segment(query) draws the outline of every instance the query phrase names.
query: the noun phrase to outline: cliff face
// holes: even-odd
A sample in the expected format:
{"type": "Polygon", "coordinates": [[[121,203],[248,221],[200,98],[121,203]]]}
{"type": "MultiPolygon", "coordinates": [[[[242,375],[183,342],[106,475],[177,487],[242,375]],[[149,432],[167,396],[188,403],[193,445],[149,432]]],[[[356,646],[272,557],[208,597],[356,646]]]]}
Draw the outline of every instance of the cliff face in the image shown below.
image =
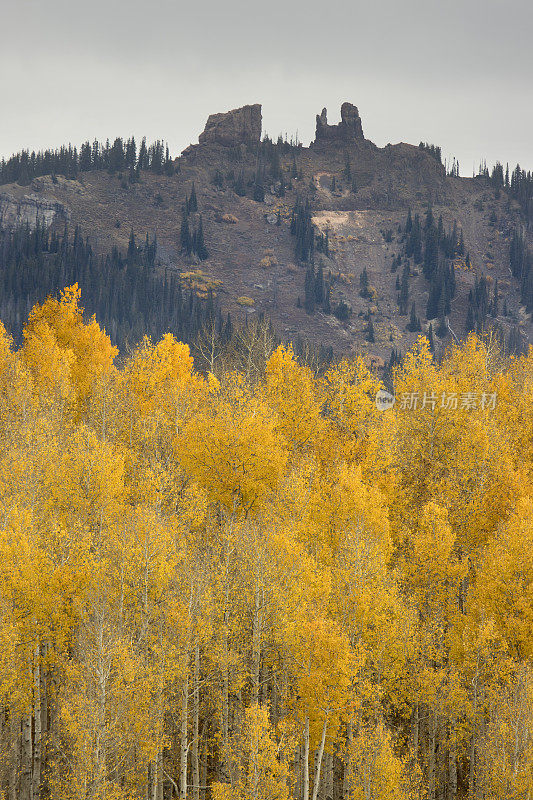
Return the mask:
{"type": "Polygon", "coordinates": [[[213,114],[209,116],[204,130],[199,137],[199,144],[217,144],[225,146],[234,146],[259,142],[261,137],[262,121],[261,104],[252,104],[224,113],[213,114]]]}
{"type": "Polygon", "coordinates": [[[49,227],[56,222],[68,222],[70,215],[66,207],[61,203],[42,199],[32,194],[19,198],[7,193],[0,193],[0,226],[9,227],[28,224],[32,229],[40,225],[49,227]]]}

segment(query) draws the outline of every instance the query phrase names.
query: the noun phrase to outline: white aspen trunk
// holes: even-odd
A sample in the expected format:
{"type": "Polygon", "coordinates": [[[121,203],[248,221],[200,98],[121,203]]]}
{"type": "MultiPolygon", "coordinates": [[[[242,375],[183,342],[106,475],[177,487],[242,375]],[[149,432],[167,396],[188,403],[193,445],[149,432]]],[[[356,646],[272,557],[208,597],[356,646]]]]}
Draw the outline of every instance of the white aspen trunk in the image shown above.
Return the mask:
{"type": "Polygon", "coordinates": [[[200,773],[201,777],[200,790],[200,794],[201,798],[205,798],[206,796],[207,778],[208,774],[207,753],[205,746],[202,753],[203,757],[200,764],[200,773]]]}
{"type": "Polygon", "coordinates": [[[328,753],[324,753],[324,779],[323,783],[324,785],[323,794],[325,798],[333,798],[333,756],[328,753]]]}
{"type": "Polygon", "coordinates": [[[98,720],[95,740],[94,759],[94,768],[95,782],[98,787],[104,783],[106,775],[107,747],[106,733],[106,715],[107,689],[105,677],[100,674],[98,720]]]}
{"type": "MultiPolygon", "coordinates": [[[[46,670],[43,673],[42,666],[40,670],[41,676],[41,736],[42,740],[41,747],[41,766],[46,758],[46,751],[47,739],[49,728],[49,716],[48,693],[48,682],[46,670]]],[[[41,648],[42,662],[46,659],[48,651],[48,644],[44,642],[41,648]]]]}
{"type": "Polygon", "coordinates": [[[41,751],[42,741],[41,696],[41,675],[40,662],[41,658],[40,645],[41,644],[37,643],[34,654],[35,663],[34,664],[34,731],[33,754],[33,768],[32,773],[33,789],[32,787],[33,800],[39,800],[40,795],[41,775],[41,759],[42,755],[41,751]]]}
{"type": "Polygon", "coordinates": [[[228,611],[224,612],[224,658],[223,681],[222,721],[223,755],[223,778],[226,782],[230,779],[229,734],[229,662],[228,629],[228,611]]]}
{"type": "Polygon", "coordinates": [[[449,800],[456,800],[457,794],[457,762],[455,732],[455,722],[453,719],[450,728],[448,756],[448,796],[449,800]]]}
{"type": "Polygon", "coordinates": [[[252,800],[262,800],[259,797],[259,771],[258,762],[259,758],[258,745],[258,740],[254,733],[252,737],[250,752],[250,770],[252,774],[252,800]]]}
{"type": "Polygon", "coordinates": [[[158,791],[159,769],[159,752],[158,752],[153,762],[152,777],[152,800],[157,800],[158,791]]]}
{"type": "MultiPolygon", "coordinates": [[[[474,761],[475,765],[474,774],[474,783],[475,787],[474,795],[477,800],[485,800],[485,776],[482,764],[485,759],[480,758],[479,750],[483,751],[486,748],[485,721],[482,716],[478,728],[478,735],[475,742],[475,748],[474,761]]],[[[483,707],[485,699],[485,689],[483,685],[479,689],[481,707],[483,707]]]]}
{"type": "Polygon", "coordinates": [[[261,615],[261,590],[256,586],[255,595],[255,604],[253,622],[252,649],[252,695],[251,699],[252,705],[257,704],[259,700],[260,672],[261,654],[261,637],[262,633],[261,628],[262,624],[261,615]]]}
{"type": "Polygon", "coordinates": [[[303,779],[302,777],[303,787],[302,796],[303,800],[309,800],[309,757],[310,735],[310,724],[309,717],[306,713],[305,722],[303,744],[303,779]]]}
{"type": "Polygon", "coordinates": [[[160,693],[157,700],[156,720],[157,719],[156,729],[158,740],[158,747],[154,759],[151,763],[151,769],[149,773],[149,779],[151,776],[151,800],[159,800],[160,796],[160,786],[162,783],[162,755],[161,744],[163,724],[162,698],[160,693]]]}
{"type": "Polygon", "coordinates": [[[294,792],[294,798],[302,798],[302,744],[299,742],[295,749],[294,758],[292,762],[292,768],[294,792]]]}
{"type": "Polygon", "coordinates": [[[152,786],[152,800],[160,800],[162,792],[162,755],[161,750],[159,748],[153,763],[152,786]]]}
{"type": "Polygon", "coordinates": [[[164,779],[165,777],[163,765],[163,751],[164,750],[160,749],[158,757],[159,763],[158,775],[157,792],[157,800],[164,800],[164,779]]]}
{"type": "Polygon", "coordinates": [[[145,791],[144,796],[145,794],[145,800],[150,800],[151,794],[151,763],[148,763],[147,768],[146,776],[145,791]]]}
{"type": "Polygon", "coordinates": [[[468,791],[468,796],[470,800],[472,800],[475,796],[475,757],[476,749],[475,736],[474,732],[471,737],[470,746],[470,761],[469,768],[468,791]]]}
{"type": "Polygon", "coordinates": [[[419,741],[420,719],[420,711],[419,704],[420,703],[416,702],[413,710],[412,719],[412,747],[414,759],[417,760],[419,752],[419,741]]]}
{"type": "Polygon", "coordinates": [[[187,777],[188,743],[188,694],[189,690],[188,667],[186,663],[186,674],[183,681],[182,688],[181,726],[180,743],[180,800],[186,800],[187,796],[187,777]]]}
{"type": "Polygon", "coordinates": [[[270,679],[270,685],[271,689],[270,696],[270,705],[272,724],[275,729],[279,721],[279,710],[278,695],[277,678],[275,668],[271,670],[270,679]]]}
{"type": "Polygon", "coordinates": [[[328,720],[327,714],[324,723],[320,743],[317,755],[313,789],[312,800],[318,800],[318,792],[320,783],[321,769],[324,752],[328,720]]]}
{"type": "Polygon", "coordinates": [[[474,718],[473,729],[470,746],[470,759],[469,770],[468,793],[469,800],[474,800],[476,792],[475,787],[475,771],[476,749],[477,710],[478,702],[478,690],[479,668],[479,653],[476,666],[476,673],[474,681],[474,701],[473,706],[474,718]]]}
{"type": "Polygon", "coordinates": [[[435,800],[436,778],[436,761],[435,757],[436,737],[436,721],[434,712],[430,712],[429,718],[428,745],[428,800],[435,800]]]}
{"type": "Polygon", "coordinates": [[[342,790],[342,800],[349,800],[351,789],[351,777],[350,773],[351,765],[351,750],[353,738],[353,727],[351,722],[348,722],[346,732],[346,744],[344,762],[344,768],[342,790]]]}
{"type": "MultiPolygon", "coordinates": [[[[236,693],[237,701],[233,710],[232,721],[234,729],[237,730],[242,727],[244,715],[244,706],[241,687],[240,686],[236,693]]],[[[231,786],[238,786],[242,776],[243,768],[241,760],[232,756],[230,762],[231,786]]]]}
{"type": "Polygon", "coordinates": [[[193,719],[192,742],[192,769],[193,791],[193,800],[199,800],[200,796],[200,776],[199,753],[199,721],[200,699],[199,683],[200,677],[200,649],[197,643],[194,652],[194,667],[193,690],[193,719]]]}
{"type": "Polygon", "coordinates": [[[32,715],[31,712],[23,715],[22,719],[21,740],[21,764],[20,787],[20,800],[32,800],[32,715]]]}
{"type": "Polygon", "coordinates": [[[10,728],[11,744],[8,795],[9,800],[17,800],[17,778],[19,770],[20,750],[20,718],[16,716],[11,712],[10,728]]]}

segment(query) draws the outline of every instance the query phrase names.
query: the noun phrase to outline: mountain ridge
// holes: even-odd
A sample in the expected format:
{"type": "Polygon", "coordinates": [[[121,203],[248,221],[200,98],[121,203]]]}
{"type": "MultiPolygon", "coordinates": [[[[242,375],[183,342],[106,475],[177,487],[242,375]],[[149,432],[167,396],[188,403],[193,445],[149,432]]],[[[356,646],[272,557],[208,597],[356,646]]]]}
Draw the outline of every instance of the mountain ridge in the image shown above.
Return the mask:
{"type": "Polygon", "coordinates": [[[531,341],[531,319],[523,303],[523,278],[511,275],[509,253],[516,230],[530,247],[532,238],[519,204],[505,189],[495,189],[488,177],[464,178],[448,174],[431,148],[401,143],[378,147],[365,138],[357,106],[343,103],[340,123],[329,125],[325,108],[317,117],[316,138],[308,147],[280,140],[261,139],[261,105],[255,104],[210,116],[197,144],[188,146],[169,168],[162,155],[162,174],[141,167],[136,175],[131,170],[79,169],[73,180],[54,175],[34,177],[29,188],[12,183],[1,187],[0,207],[32,208],[34,217],[40,203],[58,210],[56,218],[46,223],[59,230],[66,224],[79,227],[97,253],[109,253],[114,247],[126,251],[131,230],[141,239],[148,235],[158,237],[158,268],[181,276],[197,272],[195,283],[216,293],[223,309],[239,320],[261,312],[270,317],[281,337],[318,340],[338,353],[367,351],[386,361],[392,349],[406,350],[421,331],[408,330],[412,302],[423,333],[437,317],[425,318],[431,287],[422,269],[427,242],[422,243],[421,262],[405,255],[405,228],[409,212],[424,223],[430,208],[435,222],[442,216],[442,230],[456,230],[463,242],[463,257],[452,256],[455,290],[446,319],[453,331],[463,334],[472,302],[470,296],[483,276],[489,294],[497,283],[508,314],[484,315],[484,323],[498,325],[506,336],[517,326],[524,341],[531,341]],[[326,312],[319,302],[313,310],[306,299],[310,260],[316,277],[322,273],[329,285],[331,308],[351,308],[348,318],[326,312]],[[294,215],[299,202],[307,205],[313,236],[313,254],[303,259],[295,254],[294,215]],[[184,216],[194,232],[201,222],[208,258],[201,259],[182,245],[184,216]],[[408,308],[401,306],[398,279],[408,261],[408,308]],[[194,186],[198,208],[185,216],[184,208],[194,186]],[[373,291],[368,296],[360,284],[364,270],[373,291]],[[315,250],[327,236],[327,252],[315,250]]]}

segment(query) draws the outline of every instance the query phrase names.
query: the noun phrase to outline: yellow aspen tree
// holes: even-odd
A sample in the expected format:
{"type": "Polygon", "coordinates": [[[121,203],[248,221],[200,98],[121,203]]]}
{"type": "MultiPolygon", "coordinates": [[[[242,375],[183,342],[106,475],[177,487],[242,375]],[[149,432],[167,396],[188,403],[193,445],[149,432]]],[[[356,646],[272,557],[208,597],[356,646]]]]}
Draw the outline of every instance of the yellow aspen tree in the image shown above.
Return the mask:
{"type": "Polygon", "coordinates": [[[388,800],[393,797],[397,800],[409,800],[419,797],[419,782],[416,775],[409,775],[407,762],[395,754],[391,736],[381,720],[374,720],[360,729],[349,745],[350,789],[348,796],[351,800],[388,800]]]}
{"type": "MultiPolygon", "coordinates": [[[[34,342],[33,352],[36,347],[35,340],[42,341],[42,355],[46,354],[46,340],[52,338],[61,352],[69,355],[69,366],[70,378],[78,403],[83,404],[89,396],[95,380],[112,369],[113,361],[118,352],[117,348],[113,347],[109,338],[99,326],[94,317],[85,324],[83,317],[83,310],[79,305],[81,292],[75,283],[63,291],[59,300],[50,297],[41,305],[37,305],[32,309],[24,329],[24,339],[34,342]]],[[[27,354],[33,365],[37,368],[39,359],[27,354]]]]}
{"type": "Polygon", "coordinates": [[[533,499],[527,498],[519,500],[512,515],[485,549],[482,562],[476,574],[475,586],[472,590],[470,602],[479,615],[484,615],[493,621],[512,654],[520,660],[529,660],[533,655],[533,499]]]}
{"type": "Polygon", "coordinates": [[[306,800],[310,796],[317,800],[320,785],[322,763],[327,741],[333,739],[337,731],[341,713],[346,704],[352,676],[353,663],[348,640],[336,624],[323,616],[319,616],[315,613],[312,617],[295,617],[288,631],[294,662],[294,671],[303,723],[303,762],[304,772],[302,797],[306,800]],[[311,750],[316,748],[316,760],[312,782],[307,767],[311,750]]]}
{"type": "Polygon", "coordinates": [[[23,426],[27,424],[34,415],[35,409],[32,380],[21,359],[20,354],[13,351],[13,342],[0,321],[0,447],[5,448],[19,435],[23,426]]]}
{"type": "Polygon", "coordinates": [[[45,320],[35,320],[33,326],[24,328],[24,344],[21,355],[23,363],[33,377],[35,388],[41,403],[50,404],[61,409],[69,410],[75,398],[74,389],[72,382],[72,370],[75,358],[72,348],[64,348],[60,346],[52,330],[45,320]]]}
{"type": "Polygon", "coordinates": [[[267,324],[242,334],[243,350],[234,356],[241,372],[226,372],[212,359],[218,377],[196,373],[189,348],[168,334],[155,344],[146,339],[116,368],[111,342],[95,321],[84,320],[76,286],[32,309],[19,351],[0,326],[0,700],[0,791],[10,800],[38,800],[44,789],[57,800],[160,800],[173,795],[181,800],[286,798],[427,798],[431,800],[524,800],[532,791],[532,507],[533,353],[509,359],[498,350],[494,336],[471,336],[435,361],[424,338],[417,342],[394,374],[396,405],[382,412],[375,403],[381,383],[360,358],[346,359],[321,375],[296,359],[290,347],[275,347],[267,324]]]}
{"type": "Polygon", "coordinates": [[[365,480],[372,480],[382,490],[390,491],[395,480],[394,467],[392,460],[392,436],[396,420],[391,412],[379,411],[376,405],[376,395],[383,385],[368,368],[361,357],[357,357],[352,360],[345,359],[327,372],[319,387],[324,419],[323,431],[316,445],[316,458],[325,468],[335,470],[343,461],[360,466],[365,480]]]}
{"type": "MultiPolygon", "coordinates": [[[[155,346],[146,336],[126,363],[122,375],[124,388],[131,406],[124,411],[133,414],[140,422],[151,420],[151,426],[156,425],[163,426],[175,436],[187,414],[187,409],[192,403],[193,409],[202,395],[203,379],[193,372],[193,362],[188,345],[177,342],[171,334],[166,334],[155,346]]],[[[135,424],[136,420],[132,419],[129,424],[135,424]]]]}
{"type": "Polygon", "coordinates": [[[201,486],[215,502],[219,503],[232,513],[236,510],[247,513],[259,505],[274,492],[283,474],[287,460],[287,451],[284,439],[276,429],[276,421],[263,401],[249,392],[240,380],[236,379],[225,396],[210,403],[197,415],[183,426],[183,430],[176,440],[176,455],[183,470],[201,486]]]}
{"type": "Polygon", "coordinates": [[[273,410],[277,418],[277,428],[291,447],[299,450],[309,448],[316,439],[321,427],[320,406],[316,396],[316,386],[310,369],[299,364],[295,358],[291,347],[285,348],[280,345],[272,354],[267,362],[265,372],[265,396],[268,404],[273,410]]]}
{"type": "Polygon", "coordinates": [[[238,781],[234,784],[213,783],[211,787],[214,800],[289,800],[289,768],[282,757],[285,743],[277,741],[271,726],[267,711],[264,706],[255,704],[245,710],[241,728],[236,733],[232,740],[233,758],[240,765],[238,781]]]}
{"type": "Polygon", "coordinates": [[[533,789],[533,679],[530,663],[517,664],[507,678],[501,677],[492,686],[488,687],[483,735],[477,749],[477,761],[476,788],[477,793],[495,800],[521,800],[530,796],[533,789]]]}

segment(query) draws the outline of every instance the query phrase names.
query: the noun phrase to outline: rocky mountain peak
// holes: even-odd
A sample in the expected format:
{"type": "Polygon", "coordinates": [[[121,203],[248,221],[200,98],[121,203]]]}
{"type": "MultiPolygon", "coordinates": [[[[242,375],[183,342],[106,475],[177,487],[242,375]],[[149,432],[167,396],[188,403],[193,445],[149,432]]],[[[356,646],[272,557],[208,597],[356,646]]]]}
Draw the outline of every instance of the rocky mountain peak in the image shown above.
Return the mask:
{"type": "Polygon", "coordinates": [[[199,144],[217,144],[230,147],[245,144],[260,142],[262,126],[262,108],[260,104],[247,105],[224,113],[217,113],[209,116],[204,130],[199,137],[199,144]]]}
{"type": "Polygon", "coordinates": [[[337,141],[341,142],[360,141],[364,140],[362,124],[357,107],[348,102],[344,102],[341,107],[341,122],[333,126],[327,123],[327,109],[323,108],[322,113],[316,116],[316,127],[315,142],[333,142],[337,141]]]}

